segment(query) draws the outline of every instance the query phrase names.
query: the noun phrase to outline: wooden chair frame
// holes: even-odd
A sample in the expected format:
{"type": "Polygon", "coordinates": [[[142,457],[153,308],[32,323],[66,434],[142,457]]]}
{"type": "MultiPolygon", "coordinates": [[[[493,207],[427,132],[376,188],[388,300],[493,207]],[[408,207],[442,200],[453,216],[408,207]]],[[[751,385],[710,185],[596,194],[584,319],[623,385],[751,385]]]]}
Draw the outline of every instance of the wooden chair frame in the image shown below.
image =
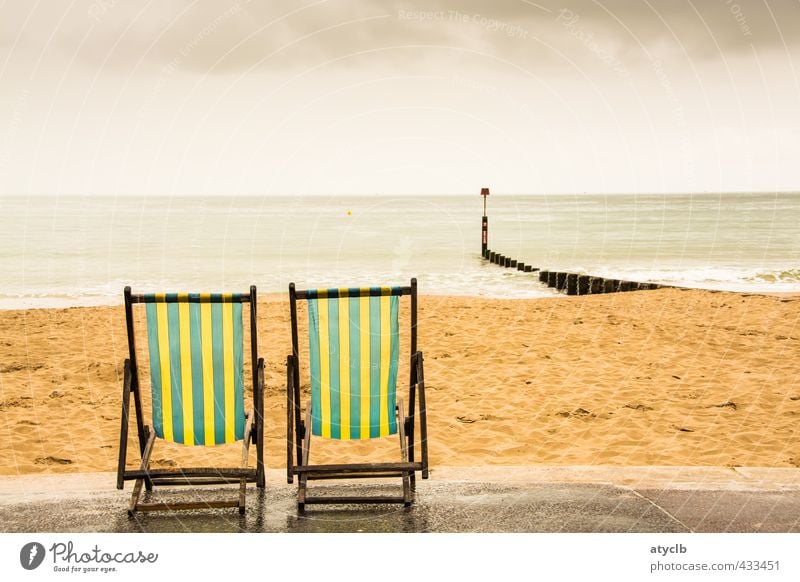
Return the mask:
{"type": "MultiPolygon", "coordinates": [[[[341,464],[310,464],[311,424],[311,402],[307,403],[304,421],[301,409],[297,300],[305,300],[309,298],[308,290],[297,290],[292,282],[289,287],[292,342],[292,354],[287,357],[287,483],[293,483],[294,476],[298,476],[297,509],[304,513],[306,504],[391,503],[403,503],[407,508],[412,504],[416,473],[420,470],[422,479],[429,478],[426,404],[424,382],[423,353],[417,350],[417,279],[411,279],[411,285],[391,294],[410,296],[411,336],[410,352],[409,407],[407,416],[404,409],[402,399],[398,394],[396,410],[401,453],[401,460],[397,462],[341,464]],[[308,493],[308,480],[368,478],[402,478],[403,496],[313,496],[308,493]],[[419,414],[420,438],[420,461],[415,461],[415,424],[419,414]]],[[[360,296],[360,290],[354,289],[347,293],[339,292],[339,298],[360,296]]]]}
{"type": "MultiPolygon", "coordinates": [[[[236,468],[218,468],[212,467],[194,468],[150,469],[149,464],[156,437],[155,431],[145,424],[136,354],[133,312],[133,304],[146,302],[143,294],[132,294],[130,287],[125,287],[124,291],[129,357],[125,360],[119,454],[117,477],[117,489],[123,490],[125,481],[134,480],[135,484],[128,509],[129,517],[138,512],[237,507],[242,515],[245,511],[246,484],[254,481],[258,488],[265,488],[264,441],[263,421],[264,359],[258,357],[257,342],[256,287],[251,285],[249,293],[238,296],[238,301],[250,305],[250,338],[254,408],[246,413],[241,465],[236,468]],[[140,501],[142,487],[151,492],[155,485],[183,486],[239,484],[238,496],[234,499],[175,503],[163,502],[146,503],[140,501]],[[126,469],[131,395],[133,401],[141,464],[137,470],[126,469]],[[248,468],[249,447],[252,441],[256,445],[257,453],[256,469],[248,468]]],[[[190,296],[184,301],[197,302],[196,298],[190,296]]]]}

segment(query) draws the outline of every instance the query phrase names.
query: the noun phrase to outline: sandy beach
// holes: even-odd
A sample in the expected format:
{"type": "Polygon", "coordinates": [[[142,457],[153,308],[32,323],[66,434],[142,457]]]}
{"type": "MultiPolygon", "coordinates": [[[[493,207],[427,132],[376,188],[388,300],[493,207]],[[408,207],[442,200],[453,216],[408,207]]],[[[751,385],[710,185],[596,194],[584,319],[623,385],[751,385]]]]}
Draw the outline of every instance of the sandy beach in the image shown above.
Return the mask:
{"type": "MultiPolygon", "coordinates": [[[[557,299],[513,300],[420,296],[420,348],[424,351],[428,396],[431,466],[528,465],[652,465],[800,467],[800,298],[666,289],[653,291],[557,299]]],[[[118,449],[122,364],[127,355],[123,307],[62,308],[0,311],[0,436],[5,444],[0,451],[0,475],[116,470],[118,449]]],[[[258,303],[259,354],[266,359],[266,463],[271,467],[285,466],[285,358],[290,350],[288,300],[279,294],[258,303]]],[[[208,464],[204,450],[160,445],[154,454],[156,466],[208,464]]],[[[356,459],[365,449],[363,443],[332,443],[311,450],[315,460],[356,459]]],[[[241,449],[237,445],[212,451],[235,464],[241,449]]],[[[380,445],[387,456],[396,456],[397,441],[391,437],[380,445]]],[[[408,391],[401,380],[399,394],[408,391]]]]}

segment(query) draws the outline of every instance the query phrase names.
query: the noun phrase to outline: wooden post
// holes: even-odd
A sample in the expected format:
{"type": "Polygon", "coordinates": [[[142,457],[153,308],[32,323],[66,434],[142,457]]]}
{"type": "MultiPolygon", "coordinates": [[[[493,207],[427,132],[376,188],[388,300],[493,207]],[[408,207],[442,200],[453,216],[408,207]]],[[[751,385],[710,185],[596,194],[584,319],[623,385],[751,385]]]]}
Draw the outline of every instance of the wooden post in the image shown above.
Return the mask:
{"type": "Polygon", "coordinates": [[[486,210],[487,197],[490,195],[489,188],[481,188],[481,195],[483,199],[484,204],[482,220],[482,254],[485,254],[488,248],[488,224],[487,209],[486,210]]]}
{"type": "Polygon", "coordinates": [[[566,276],[566,290],[568,295],[578,295],[578,275],[573,273],[568,273],[566,276]]]}
{"type": "Polygon", "coordinates": [[[557,290],[561,291],[565,289],[566,285],[567,273],[560,272],[556,274],[556,286],[557,290]]]}
{"type": "Polygon", "coordinates": [[[517,266],[517,260],[512,260],[514,259],[510,260],[510,264],[508,266],[511,268],[516,268],[517,266]]]}
{"type": "Polygon", "coordinates": [[[556,286],[557,280],[557,273],[555,272],[548,272],[548,276],[547,281],[549,287],[555,288],[557,285],[556,286]]]}
{"type": "Polygon", "coordinates": [[[604,279],[603,286],[603,293],[613,293],[618,291],[618,287],[619,281],[612,279],[604,279]]]}
{"type": "Polygon", "coordinates": [[[586,295],[590,293],[591,285],[591,277],[587,275],[579,275],[577,282],[577,295],[586,295]]]}
{"type": "Polygon", "coordinates": [[[522,262],[517,262],[517,270],[524,272],[525,270],[525,264],[522,262]]]}
{"type": "Polygon", "coordinates": [[[601,277],[591,277],[590,294],[603,294],[603,287],[604,279],[601,277]]]}
{"type": "Polygon", "coordinates": [[[504,264],[503,266],[507,268],[511,266],[511,261],[510,257],[505,257],[504,260],[504,264]]]}

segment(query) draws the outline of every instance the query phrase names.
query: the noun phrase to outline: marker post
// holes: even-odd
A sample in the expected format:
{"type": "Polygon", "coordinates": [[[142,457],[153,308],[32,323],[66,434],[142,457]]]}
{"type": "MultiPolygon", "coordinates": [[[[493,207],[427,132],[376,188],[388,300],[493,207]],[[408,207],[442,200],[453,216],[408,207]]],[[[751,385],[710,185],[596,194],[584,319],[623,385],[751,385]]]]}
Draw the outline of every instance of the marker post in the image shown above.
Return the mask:
{"type": "Polygon", "coordinates": [[[488,228],[487,205],[487,198],[490,194],[489,189],[485,187],[481,189],[481,195],[483,198],[483,202],[482,233],[482,238],[481,253],[482,257],[486,258],[488,254],[488,228]]]}

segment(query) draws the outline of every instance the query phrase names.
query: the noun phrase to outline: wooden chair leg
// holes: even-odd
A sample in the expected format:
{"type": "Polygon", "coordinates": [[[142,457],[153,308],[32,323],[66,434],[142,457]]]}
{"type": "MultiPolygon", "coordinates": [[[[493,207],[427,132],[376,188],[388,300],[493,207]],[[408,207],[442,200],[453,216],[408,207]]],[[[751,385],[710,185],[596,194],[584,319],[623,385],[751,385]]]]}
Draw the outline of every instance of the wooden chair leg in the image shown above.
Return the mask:
{"type": "Polygon", "coordinates": [[[417,377],[419,396],[420,443],[422,468],[421,475],[422,479],[429,479],[428,451],[427,420],[427,410],[425,392],[425,387],[423,357],[422,352],[418,352],[417,365],[417,377]]]}
{"type": "MultiPolygon", "coordinates": [[[[287,483],[292,484],[294,479],[294,475],[293,471],[294,465],[294,442],[295,438],[294,429],[294,409],[295,405],[294,400],[294,363],[293,356],[288,356],[286,365],[287,369],[287,430],[286,434],[287,446],[287,458],[286,462],[287,476],[287,483]]],[[[298,463],[302,461],[298,458],[298,463]]]]}
{"type": "Polygon", "coordinates": [[[121,421],[117,478],[117,489],[122,490],[124,487],[124,474],[126,465],[129,423],[130,399],[132,380],[132,376],[130,360],[126,359],[124,363],[124,371],[123,394],[121,421]]]}
{"type": "MultiPolygon", "coordinates": [[[[146,471],[149,467],[150,456],[151,456],[155,440],[155,432],[150,429],[140,465],[140,471],[146,471]]],[[[140,478],[135,481],[135,483],[128,510],[128,514],[132,517],[138,509],[139,500],[144,483],[144,479],[140,478]]]]}
{"type": "MultiPolygon", "coordinates": [[[[254,414],[252,410],[247,413],[243,443],[242,462],[241,467],[244,471],[247,469],[249,453],[249,446],[251,438],[252,426],[254,414]]],[[[246,490],[247,479],[243,476],[240,482],[239,502],[238,506],[239,512],[242,516],[245,512],[246,490]]]]}
{"type": "MultiPolygon", "coordinates": [[[[306,413],[306,429],[303,441],[302,456],[302,460],[301,464],[305,466],[309,465],[311,428],[311,410],[310,406],[306,413]]],[[[297,505],[298,511],[302,514],[305,510],[305,503],[307,487],[307,477],[305,473],[302,473],[299,479],[297,505]]]]}
{"type": "MultiPolygon", "coordinates": [[[[407,420],[407,426],[403,426],[406,430],[408,447],[408,457],[410,462],[415,462],[415,429],[416,407],[417,369],[417,353],[411,355],[410,368],[409,401],[409,406],[407,420]]],[[[412,489],[415,489],[416,476],[416,472],[412,472],[410,478],[412,489]]]]}
{"type": "Polygon", "coordinates": [[[264,359],[259,357],[257,367],[257,374],[258,404],[254,412],[253,418],[255,435],[256,453],[256,486],[259,488],[265,488],[265,472],[264,449],[264,359]]]}
{"type": "MultiPolygon", "coordinates": [[[[408,462],[408,445],[405,433],[405,415],[403,409],[403,404],[402,399],[398,399],[396,411],[398,422],[398,431],[400,439],[401,459],[404,462],[408,462]]],[[[410,507],[412,503],[410,480],[409,474],[405,471],[402,476],[403,494],[403,502],[405,507],[410,507]]]]}

